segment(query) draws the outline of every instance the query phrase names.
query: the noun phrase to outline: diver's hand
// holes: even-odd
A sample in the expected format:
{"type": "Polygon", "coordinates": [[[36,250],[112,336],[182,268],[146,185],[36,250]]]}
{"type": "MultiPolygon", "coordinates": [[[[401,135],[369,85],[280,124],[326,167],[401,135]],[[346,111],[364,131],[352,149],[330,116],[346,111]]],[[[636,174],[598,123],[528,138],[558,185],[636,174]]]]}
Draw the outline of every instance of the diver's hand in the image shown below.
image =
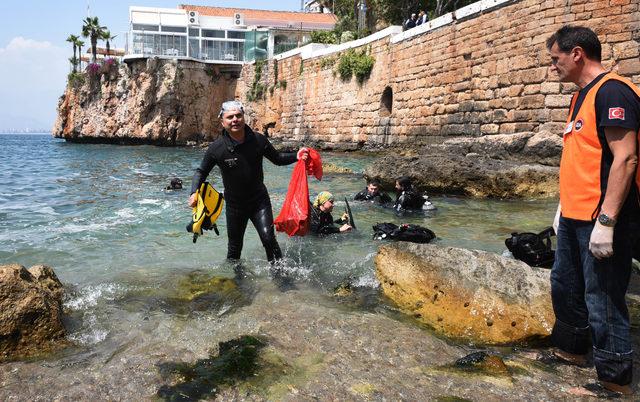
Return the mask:
{"type": "Polygon", "coordinates": [[[613,241],[614,227],[609,227],[602,225],[597,220],[592,231],[589,244],[589,249],[594,256],[599,259],[610,257],[613,255],[613,241]]]}
{"type": "Polygon", "coordinates": [[[196,193],[193,193],[189,198],[188,202],[188,206],[193,208],[194,207],[196,206],[197,202],[197,197],[196,193]]]}
{"type": "Polygon", "coordinates": [[[349,216],[347,212],[344,212],[341,217],[340,220],[344,222],[349,222],[349,216]]]}
{"type": "Polygon", "coordinates": [[[345,224],[340,227],[340,232],[343,232],[351,230],[352,228],[349,224],[345,224]]]}
{"type": "Polygon", "coordinates": [[[561,215],[561,205],[559,202],[557,209],[556,216],[555,214],[554,220],[552,226],[555,234],[557,235],[558,231],[560,215],[561,215]]]}
{"type": "Polygon", "coordinates": [[[307,161],[309,152],[308,148],[304,147],[302,147],[298,150],[297,155],[297,159],[307,161]]]}

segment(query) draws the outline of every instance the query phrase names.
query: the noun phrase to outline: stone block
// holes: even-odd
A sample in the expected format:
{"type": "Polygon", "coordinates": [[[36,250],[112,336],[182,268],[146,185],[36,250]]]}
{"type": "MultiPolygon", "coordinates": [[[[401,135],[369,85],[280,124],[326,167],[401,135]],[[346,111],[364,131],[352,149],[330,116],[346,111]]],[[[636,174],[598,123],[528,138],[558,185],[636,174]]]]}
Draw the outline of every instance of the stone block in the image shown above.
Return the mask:
{"type": "Polygon", "coordinates": [[[571,100],[571,96],[565,95],[546,95],[544,101],[544,106],[554,108],[565,107],[569,107],[571,100]]]}
{"type": "Polygon", "coordinates": [[[540,92],[544,94],[556,94],[560,92],[560,84],[556,82],[542,82],[540,86],[540,92]]]}
{"type": "Polygon", "coordinates": [[[630,76],[636,74],[640,74],[640,63],[637,58],[635,59],[627,59],[619,61],[617,65],[617,72],[621,75],[626,76],[630,76]]]}
{"type": "Polygon", "coordinates": [[[524,86],[523,95],[531,95],[540,93],[540,89],[541,85],[539,84],[533,84],[531,85],[524,86]]]}
{"type": "Polygon", "coordinates": [[[519,103],[519,107],[522,109],[531,109],[543,107],[545,100],[545,96],[541,94],[531,95],[522,96],[519,103]]]}
{"type": "Polygon", "coordinates": [[[491,123],[493,124],[483,124],[480,126],[480,130],[482,134],[497,134],[499,131],[500,126],[497,124],[491,123]]]}

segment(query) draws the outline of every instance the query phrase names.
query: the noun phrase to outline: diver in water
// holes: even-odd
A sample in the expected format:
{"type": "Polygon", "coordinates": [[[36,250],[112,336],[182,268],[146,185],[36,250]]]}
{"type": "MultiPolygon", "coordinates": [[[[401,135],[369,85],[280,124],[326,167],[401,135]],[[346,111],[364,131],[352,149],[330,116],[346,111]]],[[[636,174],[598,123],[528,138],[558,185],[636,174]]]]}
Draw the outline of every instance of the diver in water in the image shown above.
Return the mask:
{"type": "Polygon", "coordinates": [[[379,189],[381,184],[378,178],[374,178],[369,180],[368,180],[366,188],[355,195],[354,200],[361,201],[367,201],[379,204],[380,205],[389,204],[393,202],[390,196],[384,192],[379,189]]]}
{"type": "Polygon", "coordinates": [[[164,189],[167,190],[181,190],[182,188],[182,180],[179,178],[172,178],[169,185],[164,189]]]}
{"type": "Polygon", "coordinates": [[[195,192],[206,179],[213,167],[219,165],[222,177],[226,207],[226,216],[228,240],[227,259],[237,260],[241,257],[244,235],[249,219],[257,231],[269,261],[273,262],[282,258],[282,252],[277,242],[274,229],[272,208],[268,192],[263,180],[264,176],[262,162],[264,157],[276,165],[282,166],[294,163],[297,159],[308,160],[308,150],[302,147],[297,153],[279,153],[265,136],[255,132],[245,124],[243,105],[237,101],[228,101],[223,103],[219,116],[223,129],[222,134],[208,147],[200,166],[196,170],[192,181],[191,194],[188,203],[193,208],[196,204],[195,192]]]}
{"type": "Polygon", "coordinates": [[[321,235],[328,234],[345,232],[351,230],[352,226],[344,222],[349,220],[346,213],[339,219],[334,221],[334,220],[331,214],[335,201],[333,195],[327,191],[322,191],[317,196],[310,209],[310,231],[315,234],[321,235]],[[337,227],[336,223],[342,225],[337,227]]]}
{"type": "Polygon", "coordinates": [[[396,212],[401,213],[409,211],[432,210],[436,209],[431,202],[429,202],[425,196],[421,194],[413,188],[410,177],[406,176],[398,178],[395,185],[397,197],[393,207],[396,212]]]}

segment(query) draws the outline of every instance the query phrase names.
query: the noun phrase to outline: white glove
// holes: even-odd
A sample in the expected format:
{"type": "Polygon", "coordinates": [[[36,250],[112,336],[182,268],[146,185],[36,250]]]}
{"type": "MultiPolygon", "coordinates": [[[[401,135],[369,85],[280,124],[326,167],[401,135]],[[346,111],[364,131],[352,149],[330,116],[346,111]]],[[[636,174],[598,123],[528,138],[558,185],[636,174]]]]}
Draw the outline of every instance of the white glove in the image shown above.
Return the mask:
{"type": "Polygon", "coordinates": [[[589,249],[594,256],[599,259],[610,257],[613,255],[613,241],[614,227],[609,227],[602,225],[597,220],[592,231],[589,244],[589,249]]]}
{"type": "Polygon", "coordinates": [[[552,226],[554,231],[557,236],[558,233],[559,221],[561,213],[561,206],[559,202],[557,210],[552,226]]]}

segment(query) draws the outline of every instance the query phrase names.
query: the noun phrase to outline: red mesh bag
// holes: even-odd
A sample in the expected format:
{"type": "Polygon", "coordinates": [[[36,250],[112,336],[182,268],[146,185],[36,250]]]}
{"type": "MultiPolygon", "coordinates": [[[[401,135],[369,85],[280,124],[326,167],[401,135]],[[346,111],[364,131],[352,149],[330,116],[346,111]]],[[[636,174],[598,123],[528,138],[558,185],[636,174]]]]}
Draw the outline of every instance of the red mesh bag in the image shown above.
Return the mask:
{"type": "Polygon", "coordinates": [[[298,161],[293,171],[283,206],[279,214],[273,222],[277,231],[286,233],[290,236],[303,236],[307,234],[309,229],[309,195],[307,174],[313,175],[320,181],[322,177],[322,164],[320,154],[316,151],[312,149],[308,149],[309,153],[309,157],[306,163],[302,160],[298,161]]]}

